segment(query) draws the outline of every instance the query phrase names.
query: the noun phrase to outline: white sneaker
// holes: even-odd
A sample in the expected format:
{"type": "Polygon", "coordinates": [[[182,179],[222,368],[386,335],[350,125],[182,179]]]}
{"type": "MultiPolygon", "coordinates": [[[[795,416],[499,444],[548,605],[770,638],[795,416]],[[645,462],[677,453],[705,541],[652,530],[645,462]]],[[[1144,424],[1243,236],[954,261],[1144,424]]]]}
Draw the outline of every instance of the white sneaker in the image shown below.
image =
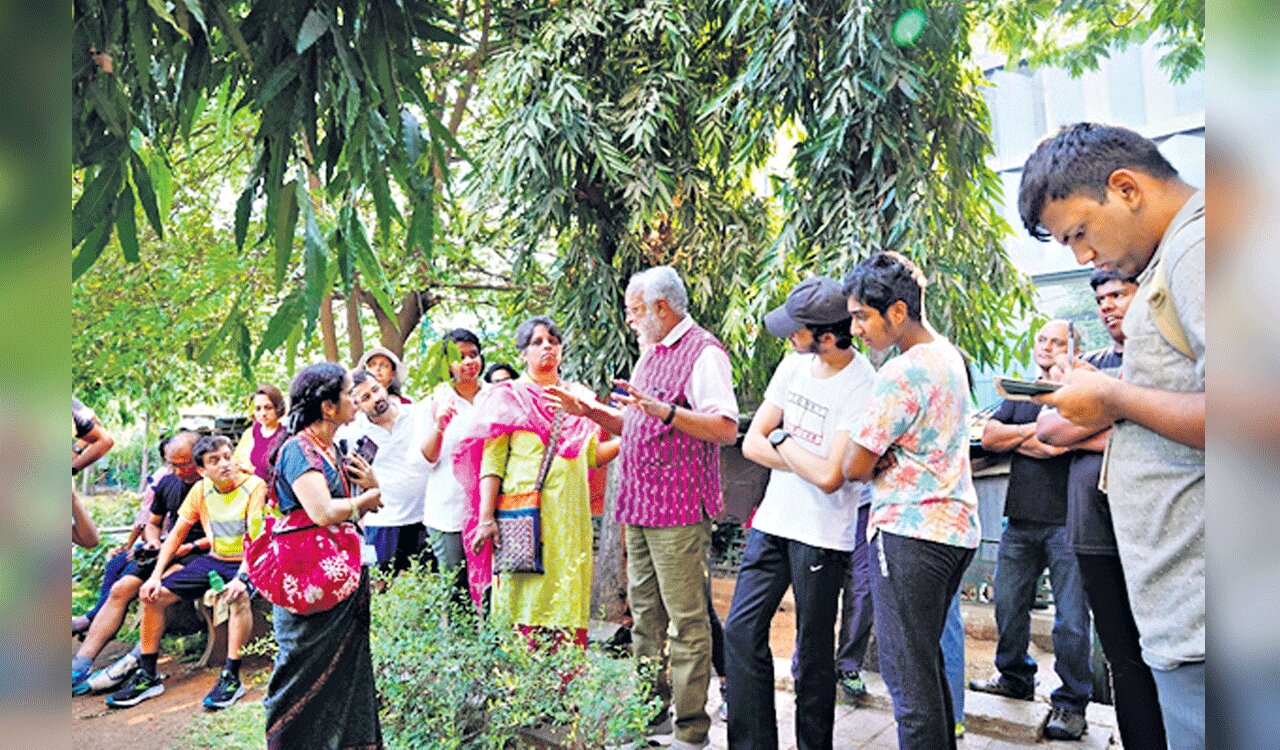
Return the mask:
{"type": "Polygon", "coordinates": [[[139,660],[130,652],[107,667],[96,671],[88,679],[88,684],[91,691],[96,692],[103,692],[119,686],[139,667],[139,660]]]}
{"type": "Polygon", "coordinates": [[[710,747],[709,737],[700,743],[694,743],[683,741],[675,738],[670,745],[670,750],[705,750],[710,747]]]}

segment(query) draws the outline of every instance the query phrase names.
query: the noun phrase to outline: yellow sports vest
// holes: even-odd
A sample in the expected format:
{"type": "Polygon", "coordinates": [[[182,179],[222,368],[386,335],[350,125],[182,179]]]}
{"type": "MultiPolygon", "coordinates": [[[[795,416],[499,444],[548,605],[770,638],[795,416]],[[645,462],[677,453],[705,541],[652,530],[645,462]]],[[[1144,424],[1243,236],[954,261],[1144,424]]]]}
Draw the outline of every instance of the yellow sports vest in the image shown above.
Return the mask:
{"type": "Polygon", "coordinates": [[[225,494],[219,492],[210,480],[205,479],[199,486],[202,493],[203,509],[201,520],[206,534],[212,541],[211,552],[222,558],[238,558],[243,556],[243,539],[251,524],[260,532],[262,521],[260,509],[253,514],[255,518],[249,518],[250,512],[249,503],[254,492],[265,484],[258,476],[251,476],[232,492],[225,494]]]}

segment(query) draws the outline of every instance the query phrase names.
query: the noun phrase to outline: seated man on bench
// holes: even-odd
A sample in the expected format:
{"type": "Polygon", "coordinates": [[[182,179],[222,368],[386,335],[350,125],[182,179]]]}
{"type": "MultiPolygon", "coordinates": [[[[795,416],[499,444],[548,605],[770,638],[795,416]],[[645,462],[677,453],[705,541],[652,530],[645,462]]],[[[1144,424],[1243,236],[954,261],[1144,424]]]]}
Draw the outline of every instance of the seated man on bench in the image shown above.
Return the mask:
{"type": "Polygon", "coordinates": [[[191,453],[203,479],[189,492],[178,513],[178,519],[160,551],[155,570],[139,591],[142,607],[140,667],[122,688],[106,699],[108,707],[129,707],[165,692],[157,668],[158,653],[167,606],[181,599],[200,599],[215,584],[214,575],[226,583],[229,610],[227,664],[203,704],[208,709],[226,709],[245,693],[239,676],[240,652],[252,633],[252,614],[247,572],[243,560],[243,541],[252,521],[260,521],[266,496],[266,484],[254,474],[243,472],[233,458],[231,441],[222,435],[200,437],[191,453]],[[212,542],[210,553],[193,560],[177,572],[161,575],[190,530],[198,522],[212,542]]]}

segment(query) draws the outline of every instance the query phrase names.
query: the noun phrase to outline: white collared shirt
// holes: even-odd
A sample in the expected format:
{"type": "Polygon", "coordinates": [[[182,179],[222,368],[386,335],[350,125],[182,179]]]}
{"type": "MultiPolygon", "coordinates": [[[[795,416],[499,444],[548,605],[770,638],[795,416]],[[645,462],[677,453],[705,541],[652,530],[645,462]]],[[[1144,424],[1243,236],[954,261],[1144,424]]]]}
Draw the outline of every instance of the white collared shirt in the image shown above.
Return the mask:
{"type": "MultiPolygon", "coordinates": [[[[726,351],[718,347],[708,346],[702,351],[694,362],[688,392],[691,408],[695,412],[721,415],[737,422],[739,413],[732,380],[732,367],[726,351]]],[[[693,317],[686,315],[659,344],[668,347],[674,346],[694,325],[693,317]]],[[[642,362],[649,351],[647,346],[640,358],[642,362]]]]}
{"type": "Polygon", "coordinates": [[[348,440],[348,451],[354,451],[356,443],[361,436],[367,436],[379,446],[373,465],[382,493],[383,508],[364,515],[363,522],[366,526],[379,527],[403,526],[421,522],[427,463],[418,451],[416,458],[408,451],[414,441],[418,406],[400,404],[398,417],[389,430],[373,423],[361,412],[356,419],[339,429],[336,437],[348,440]]]}

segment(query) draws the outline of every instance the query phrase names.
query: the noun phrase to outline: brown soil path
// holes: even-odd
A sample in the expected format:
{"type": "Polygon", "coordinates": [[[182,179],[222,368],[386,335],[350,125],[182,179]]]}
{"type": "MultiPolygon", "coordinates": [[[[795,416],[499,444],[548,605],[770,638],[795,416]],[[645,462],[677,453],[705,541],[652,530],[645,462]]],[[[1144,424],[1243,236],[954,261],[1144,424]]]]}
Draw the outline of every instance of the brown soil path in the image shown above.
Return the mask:
{"type": "MultiPolygon", "coordinates": [[[[76,750],[169,750],[191,747],[192,743],[185,741],[185,730],[194,718],[205,711],[201,702],[217,680],[218,670],[213,668],[196,668],[189,664],[180,663],[176,657],[162,655],[158,665],[160,673],[167,675],[164,694],[127,709],[109,709],[104,702],[106,694],[92,694],[72,698],[72,734],[76,750]]],[[[261,701],[270,665],[264,660],[246,661],[243,669],[247,690],[241,701],[261,701]]],[[[116,641],[108,645],[97,661],[96,666],[105,666],[126,652],[132,645],[116,641]]]]}

